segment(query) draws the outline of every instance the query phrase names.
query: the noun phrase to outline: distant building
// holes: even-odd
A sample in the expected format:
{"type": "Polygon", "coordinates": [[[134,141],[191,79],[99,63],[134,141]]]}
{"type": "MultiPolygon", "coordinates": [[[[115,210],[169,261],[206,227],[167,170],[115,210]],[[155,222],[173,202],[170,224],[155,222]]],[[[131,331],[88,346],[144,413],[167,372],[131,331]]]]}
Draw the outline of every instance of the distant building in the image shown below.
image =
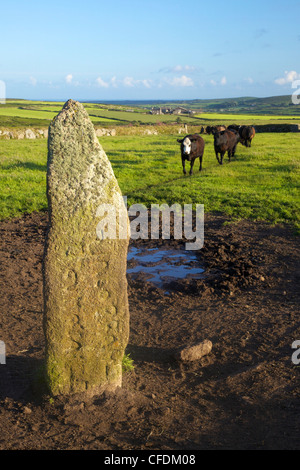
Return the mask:
{"type": "Polygon", "coordinates": [[[183,107],[179,107],[175,108],[172,112],[172,114],[177,114],[175,115],[183,114],[187,115],[188,114],[195,114],[195,111],[190,110],[183,107]]]}
{"type": "Polygon", "coordinates": [[[168,108],[154,107],[150,109],[150,114],[156,115],[171,114],[179,115],[182,114],[187,115],[191,114],[195,114],[195,111],[190,110],[183,107],[178,107],[174,109],[168,108]]]}
{"type": "Polygon", "coordinates": [[[151,108],[150,113],[150,114],[159,115],[163,114],[162,109],[160,108],[154,107],[156,108],[151,108]]]}

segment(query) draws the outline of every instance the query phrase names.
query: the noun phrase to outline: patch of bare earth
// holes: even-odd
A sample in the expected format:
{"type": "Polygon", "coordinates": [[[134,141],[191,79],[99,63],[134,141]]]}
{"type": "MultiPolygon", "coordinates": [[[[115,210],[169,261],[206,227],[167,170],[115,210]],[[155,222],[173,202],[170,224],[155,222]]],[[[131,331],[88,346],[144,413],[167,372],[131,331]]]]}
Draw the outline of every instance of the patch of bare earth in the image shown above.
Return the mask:
{"type": "MultiPolygon", "coordinates": [[[[299,389],[299,368],[292,363],[292,342],[300,340],[299,299],[299,238],[288,228],[246,221],[225,225],[226,217],[206,214],[204,247],[198,254],[200,264],[205,266],[205,279],[173,281],[168,287],[169,296],[142,277],[138,280],[128,276],[131,320],[128,350],[136,368],[123,376],[123,388],[112,394],[107,394],[87,400],[76,397],[49,398],[41,380],[44,350],[43,325],[42,258],[47,222],[47,213],[36,213],[0,223],[0,277],[1,299],[0,339],[6,343],[7,363],[0,365],[0,449],[85,449],[126,450],[132,449],[175,450],[222,449],[299,449],[300,413],[299,389]],[[206,339],[214,343],[211,353],[197,361],[184,363],[174,360],[174,350],[206,339]]],[[[141,246],[179,245],[176,241],[139,241],[130,243],[141,246]]]]}

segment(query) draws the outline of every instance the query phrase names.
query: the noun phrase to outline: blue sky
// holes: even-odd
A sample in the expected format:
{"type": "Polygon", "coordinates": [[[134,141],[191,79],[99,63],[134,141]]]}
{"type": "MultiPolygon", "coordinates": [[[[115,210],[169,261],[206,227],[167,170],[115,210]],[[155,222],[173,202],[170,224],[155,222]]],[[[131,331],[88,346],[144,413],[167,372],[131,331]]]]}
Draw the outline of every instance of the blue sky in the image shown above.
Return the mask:
{"type": "Polygon", "coordinates": [[[11,0],[1,3],[1,28],[2,48],[0,56],[0,80],[5,81],[7,97],[34,99],[65,100],[69,98],[84,100],[202,99],[247,96],[256,96],[260,97],[293,93],[292,82],[300,79],[300,0],[253,0],[249,1],[235,0],[221,1],[179,0],[59,0],[38,1],[11,0]]]}

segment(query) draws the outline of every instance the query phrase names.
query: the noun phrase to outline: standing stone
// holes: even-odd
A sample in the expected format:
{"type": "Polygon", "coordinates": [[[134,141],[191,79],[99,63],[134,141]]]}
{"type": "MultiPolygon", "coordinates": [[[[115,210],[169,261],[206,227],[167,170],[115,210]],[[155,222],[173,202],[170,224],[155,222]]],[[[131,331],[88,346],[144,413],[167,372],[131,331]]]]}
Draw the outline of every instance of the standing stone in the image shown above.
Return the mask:
{"type": "Polygon", "coordinates": [[[129,238],[129,226],[126,208],[110,163],[96,136],[94,128],[83,105],[70,99],[49,126],[47,184],[50,223],[45,249],[43,270],[44,278],[44,327],[46,343],[46,375],[50,391],[53,395],[86,392],[92,395],[121,386],[122,374],[122,361],[129,334],[129,316],[126,273],[127,253],[129,238]],[[99,239],[96,230],[99,219],[97,209],[103,204],[113,205],[120,216],[117,220],[117,227],[121,220],[126,221],[124,239],[99,239]]]}

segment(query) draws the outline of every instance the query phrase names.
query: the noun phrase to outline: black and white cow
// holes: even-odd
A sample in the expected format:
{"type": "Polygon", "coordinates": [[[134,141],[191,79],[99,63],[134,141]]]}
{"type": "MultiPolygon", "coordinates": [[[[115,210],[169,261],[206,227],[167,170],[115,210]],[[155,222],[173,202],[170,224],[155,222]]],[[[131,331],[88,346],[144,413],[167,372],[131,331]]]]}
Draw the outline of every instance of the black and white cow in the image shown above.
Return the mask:
{"type": "Polygon", "coordinates": [[[195,161],[198,157],[200,160],[200,167],[199,171],[203,170],[202,169],[202,163],[205,146],[204,139],[198,134],[194,134],[192,135],[188,135],[182,139],[178,139],[177,142],[181,144],[181,157],[182,161],[183,173],[186,174],[185,164],[186,160],[190,162],[190,173],[189,171],[190,177],[193,173],[193,168],[195,161]]]}

